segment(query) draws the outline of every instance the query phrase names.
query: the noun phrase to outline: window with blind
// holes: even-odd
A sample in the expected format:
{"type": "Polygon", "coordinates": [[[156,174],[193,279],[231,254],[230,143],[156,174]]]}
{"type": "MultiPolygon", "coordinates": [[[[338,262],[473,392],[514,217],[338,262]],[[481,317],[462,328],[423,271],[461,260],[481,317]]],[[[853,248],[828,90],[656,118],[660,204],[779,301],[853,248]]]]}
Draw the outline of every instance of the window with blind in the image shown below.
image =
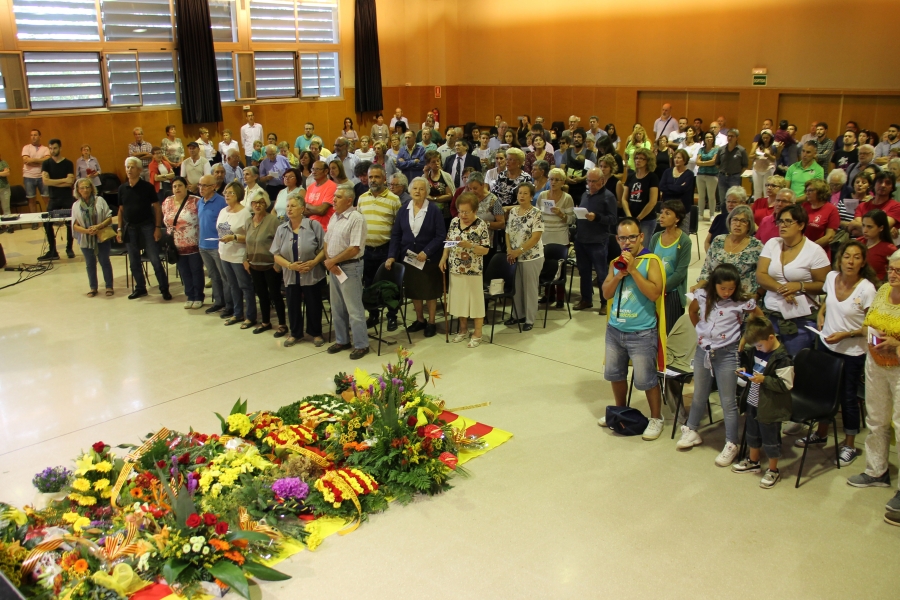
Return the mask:
{"type": "Polygon", "coordinates": [[[337,52],[321,52],[319,53],[300,53],[301,97],[340,97],[340,72],[337,52]]]}
{"type": "Polygon", "coordinates": [[[105,103],[99,53],[93,52],[23,52],[28,91],[32,109],[37,110],[103,107],[105,103]]]}
{"type": "Polygon", "coordinates": [[[231,52],[216,52],[215,57],[220,93],[220,100],[223,102],[230,102],[235,101],[235,96],[233,60],[233,56],[231,52]]]}
{"type": "Polygon", "coordinates": [[[278,98],[297,97],[295,62],[295,54],[291,52],[254,52],[255,71],[256,93],[257,98],[278,98]]]}
{"type": "Polygon", "coordinates": [[[173,41],[173,28],[172,10],[168,0],[100,0],[101,14],[105,41],[125,41],[129,40],[146,41],[173,41]]]}
{"type": "Polygon", "coordinates": [[[79,42],[100,41],[95,0],[14,0],[13,5],[18,40],[29,41],[74,41],[79,42]]]}
{"type": "Polygon", "coordinates": [[[252,41],[271,42],[333,43],[338,43],[338,20],[337,5],[333,2],[295,2],[291,0],[250,0],[251,36],[252,41]]]}
{"type": "Polygon", "coordinates": [[[170,105],[177,105],[175,69],[172,52],[140,52],[139,57],[139,65],[143,106],[170,105]]]}
{"type": "Polygon", "coordinates": [[[209,9],[214,42],[238,42],[236,16],[234,8],[234,0],[209,0],[209,9]]]}

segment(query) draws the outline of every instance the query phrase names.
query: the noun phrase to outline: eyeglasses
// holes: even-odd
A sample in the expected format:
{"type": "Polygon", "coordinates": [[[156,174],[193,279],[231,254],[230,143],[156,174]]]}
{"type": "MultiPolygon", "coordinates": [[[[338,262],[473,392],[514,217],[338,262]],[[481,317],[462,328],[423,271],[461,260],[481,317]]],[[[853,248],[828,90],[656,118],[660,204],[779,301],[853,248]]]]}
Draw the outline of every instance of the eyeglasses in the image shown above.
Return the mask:
{"type": "Polygon", "coordinates": [[[888,266],[886,270],[888,274],[900,275],[900,268],[896,268],[889,267],[888,266]]]}
{"type": "Polygon", "coordinates": [[[556,177],[552,177],[548,179],[551,181],[555,181],[560,182],[566,181],[562,178],[556,177]]]}
{"type": "Polygon", "coordinates": [[[743,218],[732,218],[730,222],[747,225],[751,222],[747,219],[743,218]]]}
{"type": "Polygon", "coordinates": [[[601,181],[598,179],[586,179],[587,183],[598,183],[601,181]]]}
{"type": "Polygon", "coordinates": [[[638,241],[640,234],[636,234],[638,235],[620,236],[615,237],[619,243],[623,243],[630,242],[632,243],[638,241]]]}
{"type": "Polygon", "coordinates": [[[198,187],[214,187],[214,184],[208,184],[198,183],[198,187]]]}
{"type": "Polygon", "coordinates": [[[778,187],[778,185],[774,183],[767,183],[766,182],[765,187],[778,187]]]}
{"type": "Polygon", "coordinates": [[[326,168],[318,167],[313,167],[312,166],[311,171],[323,171],[327,170],[326,168]]]}
{"type": "Polygon", "coordinates": [[[793,225],[798,223],[798,221],[794,220],[790,220],[780,219],[775,221],[775,224],[780,227],[781,226],[788,226],[793,225]]]}

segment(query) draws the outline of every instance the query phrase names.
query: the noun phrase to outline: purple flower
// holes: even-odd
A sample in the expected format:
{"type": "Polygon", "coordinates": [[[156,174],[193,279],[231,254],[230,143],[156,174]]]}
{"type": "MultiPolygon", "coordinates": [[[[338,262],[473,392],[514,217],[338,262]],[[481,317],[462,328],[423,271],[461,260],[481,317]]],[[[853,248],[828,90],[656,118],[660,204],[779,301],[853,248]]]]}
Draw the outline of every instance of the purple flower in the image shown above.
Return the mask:
{"type": "Polygon", "coordinates": [[[397,378],[391,378],[393,379],[391,381],[394,386],[399,385],[401,382],[401,380],[397,378]]]}
{"type": "Polygon", "coordinates": [[[369,388],[369,395],[372,396],[374,395],[374,389],[373,385],[370,385],[369,388]]]}
{"type": "Polygon", "coordinates": [[[303,500],[308,494],[309,490],[308,485],[299,478],[283,478],[274,481],[271,487],[274,493],[279,497],[283,499],[292,499],[303,500]]]}
{"type": "Polygon", "coordinates": [[[411,367],[413,364],[413,360],[409,358],[407,358],[406,361],[408,367],[411,367]]]}
{"type": "Polygon", "coordinates": [[[384,381],[381,381],[379,385],[381,390],[383,391],[386,389],[386,385],[384,381]]]}
{"type": "Polygon", "coordinates": [[[400,385],[402,386],[399,386],[399,392],[402,393],[404,392],[404,386],[400,385]]]}
{"type": "Polygon", "coordinates": [[[189,493],[193,494],[196,490],[198,486],[198,480],[192,477],[187,477],[187,489],[189,493]]]}
{"type": "Polygon", "coordinates": [[[351,386],[352,390],[353,390],[354,394],[356,394],[358,390],[357,387],[356,382],[354,381],[351,386]]]}

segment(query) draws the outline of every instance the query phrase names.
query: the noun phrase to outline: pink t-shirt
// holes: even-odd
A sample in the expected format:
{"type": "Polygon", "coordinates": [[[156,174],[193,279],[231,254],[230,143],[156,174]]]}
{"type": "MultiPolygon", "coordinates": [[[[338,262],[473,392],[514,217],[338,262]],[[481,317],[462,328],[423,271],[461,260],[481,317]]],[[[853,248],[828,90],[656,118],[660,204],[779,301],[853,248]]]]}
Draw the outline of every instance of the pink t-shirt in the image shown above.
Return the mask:
{"type": "MultiPolygon", "coordinates": [[[[44,146],[40,146],[36,147],[32,144],[28,144],[23,147],[21,156],[31,158],[44,160],[50,157],[50,152],[48,147],[44,146]]],[[[41,164],[33,165],[23,164],[23,177],[29,178],[42,179],[42,169],[41,164]]]]}
{"type": "Polygon", "coordinates": [[[859,204],[854,216],[861,219],[869,210],[879,209],[886,213],[887,216],[893,218],[895,221],[900,222],[900,204],[892,199],[889,199],[888,201],[880,205],[875,205],[872,200],[865,202],[859,204]]]}
{"type": "MultiPolygon", "coordinates": [[[[805,236],[812,241],[816,241],[825,235],[827,229],[838,230],[840,225],[840,220],[837,208],[833,205],[827,202],[817,209],[813,209],[809,202],[804,202],[802,205],[808,216],[809,221],[804,231],[805,236]]],[[[823,248],[830,260],[831,257],[830,245],[823,248]]]]}
{"type": "Polygon", "coordinates": [[[305,203],[310,206],[319,206],[324,202],[332,205],[323,216],[313,215],[309,218],[316,221],[321,225],[323,230],[327,231],[328,224],[333,213],[334,213],[333,205],[337,184],[329,179],[325,183],[320,186],[315,182],[308,186],[305,198],[305,203]]]}

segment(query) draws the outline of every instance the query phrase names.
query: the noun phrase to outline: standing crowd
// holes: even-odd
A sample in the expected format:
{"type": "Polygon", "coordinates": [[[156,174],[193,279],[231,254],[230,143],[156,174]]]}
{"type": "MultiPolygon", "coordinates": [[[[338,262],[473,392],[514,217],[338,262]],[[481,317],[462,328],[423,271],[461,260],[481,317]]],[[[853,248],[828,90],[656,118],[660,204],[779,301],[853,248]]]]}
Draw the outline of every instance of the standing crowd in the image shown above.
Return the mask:
{"type": "MultiPolygon", "coordinates": [[[[177,263],[189,310],[203,308],[208,284],[213,299],[206,312],[258,335],[270,330],[287,348],[308,338],[321,347],[325,298],[337,340],[326,350],[359,359],[369,351],[369,329],[379,325],[378,299],[397,293],[412,301],[415,317],[407,324],[404,307],[387,302],[386,329],[435,336],[438,299],[449,296],[443,309],[460,320],[452,341],[475,349],[482,343],[487,290],[495,277],[513,282],[513,304],[505,325],[531,331],[541,304],[565,307],[564,285],[548,285],[570,261],[580,276],[578,311],[594,309],[594,285],[600,286],[598,313],[607,318],[605,374],[618,406],[627,404],[629,367],[634,387],[646,393],[651,413],[642,438],[655,441],[662,433],[665,394],[657,376],[672,348],[682,348],[696,385],[677,448],[685,450],[702,443],[699,424],[714,383],[722,403],[727,441],[714,463],[738,473],[764,473],[759,485],[768,489],[778,482],[783,433],[799,433],[790,420],[794,356],[813,347],[840,360],[843,371],[841,410],[845,437],[837,461],[847,467],[860,455],[854,440],[862,425],[858,387],[866,382],[866,471],[847,480],[856,487],[890,486],[887,464],[891,424],[900,431],[900,257],[896,244],[900,214],[900,127],[892,125],[882,137],[852,122],[832,141],[826,122],[816,122],[799,141],[795,124],[765,120],[748,151],[720,116],[704,132],[702,119],[675,118],[668,103],[650,129],[636,123],[624,138],[593,115],[585,129],[575,115],[563,126],[546,129],[542,118],[523,117],[513,129],[498,114],[491,128],[440,127],[437,111],[430,112],[416,131],[398,107],[388,126],[381,114],[362,136],[348,117],[330,152],[309,122],[292,146],[256,122],[251,111],[235,139],[227,128],[215,147],[206,131],[185,146],[169,125],[159,147],[148,143],[136,127],[115,207],[97,193],[100,166],[85,145],[76,166],[63,157],[58,138],[43,147],[36,129],[21,154],[28,202],[49,190],[49,209],[72,208],[66,253],[72,259],[75,240],[85,257],[91,296],[98,295],[97,262],[101,267],[107,296],[114,294],[110,251],[113,239],[126,245],[134,281],[131,300],[148,294],[141,258],[150,260],[164,300],[172,300],[164,260],[177,263]],[[689,282],[691,215],[710,223],[699,281],[689,282]],[[739,456],[739,413],[744,415],[748,456],[739,456]],[[753,192],[748,195],[741,182],[749,175],[753,192]]],[[[794,441],[800,447],[826,444],[828,423],[794,441]]],[[[8,164],[0,160],[0,196],[8,213],[8,164]]],[[[900,525],[900,492],[888,504],[887,522],[900,525]]],[[[58,260],[55,235],[48,223],[46,260],[58,260]]]]}

